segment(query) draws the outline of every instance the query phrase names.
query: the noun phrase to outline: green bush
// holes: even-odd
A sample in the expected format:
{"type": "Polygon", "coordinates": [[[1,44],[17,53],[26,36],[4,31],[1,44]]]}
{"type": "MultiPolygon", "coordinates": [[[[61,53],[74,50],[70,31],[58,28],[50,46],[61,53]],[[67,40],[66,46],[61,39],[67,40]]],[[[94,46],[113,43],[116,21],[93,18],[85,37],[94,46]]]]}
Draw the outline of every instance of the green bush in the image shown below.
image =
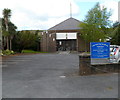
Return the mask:
{"type": "Polygon", "coordinates": [[[2,55],[8,55],[15,54],[15,52],[11,50],[6,49],[8,50],[3,50],[1,54],[2,55]]]}
{"type": "Polygon", "coordinates": [[[3,56],[2,50],[0,50],[0,55],[3,56]]]}

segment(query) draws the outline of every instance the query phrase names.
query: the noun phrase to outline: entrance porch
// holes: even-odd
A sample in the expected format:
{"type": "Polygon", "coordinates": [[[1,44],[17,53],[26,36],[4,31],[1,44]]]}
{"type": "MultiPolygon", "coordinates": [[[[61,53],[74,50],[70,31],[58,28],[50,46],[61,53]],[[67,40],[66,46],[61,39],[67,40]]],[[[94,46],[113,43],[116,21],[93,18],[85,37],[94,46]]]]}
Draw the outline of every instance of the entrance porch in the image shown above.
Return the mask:
{"type": "Polygon", "coordinates": [[[74,39],[71,39],[67,40],[57,40],[56,43],[56,50],[59,51],[76,51],[76,40],[74,39]]]}

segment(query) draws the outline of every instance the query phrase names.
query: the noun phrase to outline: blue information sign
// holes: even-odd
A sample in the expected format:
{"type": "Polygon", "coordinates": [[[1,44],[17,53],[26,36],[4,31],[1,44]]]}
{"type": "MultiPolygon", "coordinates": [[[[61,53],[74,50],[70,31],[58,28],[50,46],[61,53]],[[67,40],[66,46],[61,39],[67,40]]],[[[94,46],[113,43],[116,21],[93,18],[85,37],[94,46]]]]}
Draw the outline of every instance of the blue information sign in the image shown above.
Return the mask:
{"type": "Polygon", "coordinates": [[[108,42],[91,42],[91,58],[109,58],[110,56],[110,43],[108,42]]]}

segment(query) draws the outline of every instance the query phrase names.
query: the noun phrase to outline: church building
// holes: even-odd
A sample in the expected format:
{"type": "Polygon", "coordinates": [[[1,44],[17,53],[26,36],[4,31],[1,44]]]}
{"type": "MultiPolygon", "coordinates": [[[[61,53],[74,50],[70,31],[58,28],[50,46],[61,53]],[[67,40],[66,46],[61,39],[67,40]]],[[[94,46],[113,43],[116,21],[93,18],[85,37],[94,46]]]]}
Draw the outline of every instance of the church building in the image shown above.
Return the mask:
{"type": "Polygon", "coordinates": [[[81,27],[79,27],[82,22],[74,18],[71,17],[58,24],[50,28],[46,31],[42,33],[41,44],[41,51],[48,52],[64,51],[76,51],[80,52],[89,51],[89,45],[85,40],[84,41],[80,35],[80,33],[81,27]]]}

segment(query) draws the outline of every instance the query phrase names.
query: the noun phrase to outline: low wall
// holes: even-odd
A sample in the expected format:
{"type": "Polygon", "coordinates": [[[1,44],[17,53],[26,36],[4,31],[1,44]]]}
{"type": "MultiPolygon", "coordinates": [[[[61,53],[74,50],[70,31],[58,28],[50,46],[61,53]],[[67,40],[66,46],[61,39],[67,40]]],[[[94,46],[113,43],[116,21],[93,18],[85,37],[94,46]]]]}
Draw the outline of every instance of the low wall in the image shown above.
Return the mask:
{"type": "Polygon", "coordinates": [[[82,75],[87,75],[98,74],[107,73],[111,73],[115,72],[119,73],[120,69],[120,64],[109,63],[107,64],[97,64],[91,65],[90,54],[80,54],[79,57],[79,74],[82,75]]]}

